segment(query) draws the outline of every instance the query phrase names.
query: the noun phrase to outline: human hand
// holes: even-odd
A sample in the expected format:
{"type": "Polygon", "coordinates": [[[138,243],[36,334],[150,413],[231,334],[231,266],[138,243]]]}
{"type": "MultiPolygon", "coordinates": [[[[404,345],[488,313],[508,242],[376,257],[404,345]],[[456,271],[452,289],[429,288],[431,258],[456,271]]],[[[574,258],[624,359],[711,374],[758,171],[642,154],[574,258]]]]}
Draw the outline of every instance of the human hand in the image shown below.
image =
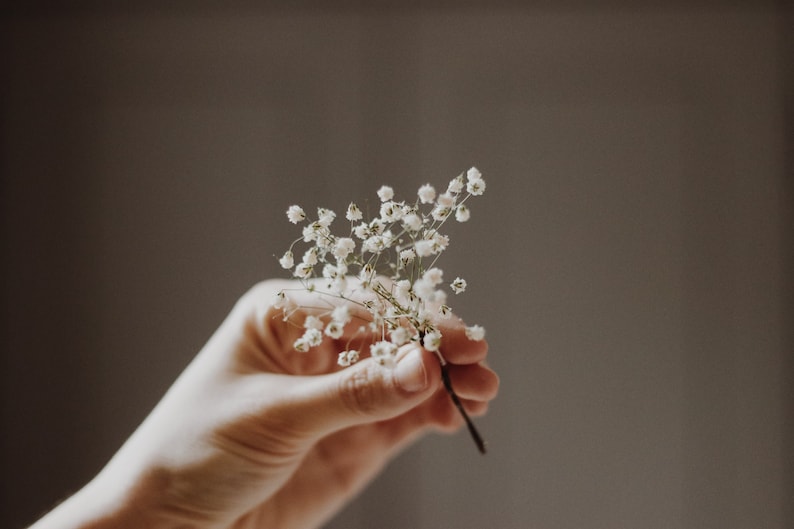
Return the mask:
{"type": "MultiPolygon", "coordinates": [[[[325,338],[321,345],[303,354],[295,351],[292,344],[302,332],[301,321],[311,309],[291,313],[288,322],[272,303],[277,292],[297,285],[290,281],[266,281],[248,292],[150,415],[95,480],[63,507],[60,520],[70,520],[71,525],[46,525],[59,517],[57,509],[35,527],[124,527],[279,528],[316,527],[326,521],[370,481],[395,454],[430,429],[454,431],[463,424],[441,384],[441,371],[437,356],[412,344],[402,346],[394,369],[384,369],[368,357],[343,370],[336,365],[337,354],[350,344],[373,340],[358,331],[359,323],[350,323],[340,339],[325,338]],[[87,505],[91,505],[93,525],[82,523],[87,505]]],[[[465,337],[463,323],[452,317],[437,323],[444,336],[441,353],[448,363],[449,374],[468,414],[482,415],[499,388],[496,374],[484,365],[488,344],[465,337]]],[[[310,293],[296,292],[293,296],[298,306],[311,307],[310,293]]]]}

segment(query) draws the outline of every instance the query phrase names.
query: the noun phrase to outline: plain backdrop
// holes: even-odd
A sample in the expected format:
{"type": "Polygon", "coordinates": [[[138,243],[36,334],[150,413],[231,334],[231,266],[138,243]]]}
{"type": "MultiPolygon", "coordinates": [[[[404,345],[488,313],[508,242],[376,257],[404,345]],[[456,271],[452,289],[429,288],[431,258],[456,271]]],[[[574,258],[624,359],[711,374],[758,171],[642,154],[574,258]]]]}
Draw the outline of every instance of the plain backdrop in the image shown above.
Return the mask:
{"type": "Polygon", "coordinates": [[[792,175],[792,15],[785,3],[655,2],[170,2],[142,2],[133,7],[87,2],[0,7],[2,223],[2,403],[0,527],[21,528],[93,476],[143,418],[220,323],[236,299],[259,279],[284,276],[276,260],[297,234],[283,214],[290,203],[343,210],[351,200],[374,203],[378,186],[388,183],[407,199],[426,181],[440,186],[473,164],[481,169],[489,187],[473,205],[471,222],[450,228],[451,245],[439,265],[471,286],[453,305],[465,319],[485,325],[503,388],[489,415],[478,422],[492,449],[482,458],[466,435],[431,436],[398,458],[374,485],[329,524],[328,528],[591,528],[792,528],[792,175]]]}

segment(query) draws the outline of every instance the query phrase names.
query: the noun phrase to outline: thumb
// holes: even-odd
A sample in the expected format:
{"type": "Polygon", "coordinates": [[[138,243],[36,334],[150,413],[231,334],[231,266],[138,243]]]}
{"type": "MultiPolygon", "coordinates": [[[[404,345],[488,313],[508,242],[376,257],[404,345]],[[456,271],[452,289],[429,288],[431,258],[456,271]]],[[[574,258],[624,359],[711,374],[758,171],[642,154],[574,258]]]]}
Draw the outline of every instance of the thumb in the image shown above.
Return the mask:
{"type": "Polygon", "coordinates": [[[316,435],[321,436],[350,426],[389,419],[408,411],[425,400],[439,387],[441,378],[439,361],[434,354],[412,344],[401,351],[396,364],[393,368],[383,367],[371,358],[363,360],[348,368],[338,372],[311,378],[292,402],[294,417],[306,422],[303,426],[316,435]]]}

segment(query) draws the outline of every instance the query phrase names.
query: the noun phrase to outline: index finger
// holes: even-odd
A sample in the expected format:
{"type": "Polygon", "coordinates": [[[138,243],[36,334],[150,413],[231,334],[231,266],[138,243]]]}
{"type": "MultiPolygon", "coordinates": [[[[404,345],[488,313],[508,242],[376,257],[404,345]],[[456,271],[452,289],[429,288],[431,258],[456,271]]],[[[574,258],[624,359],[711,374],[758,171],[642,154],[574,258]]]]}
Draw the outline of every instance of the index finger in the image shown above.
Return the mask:
{"type": "Polygon", "coordinates": [[[468,337],[466,333],[466,326],[461,320],[453,319],[439,321],[436,325],[442,334],[440,352],[444,359],[453,364],[473,364],[481,362],[486,358],[488,351],[488,344],[484,339],[480,340],[473,340],[468,337]]]}

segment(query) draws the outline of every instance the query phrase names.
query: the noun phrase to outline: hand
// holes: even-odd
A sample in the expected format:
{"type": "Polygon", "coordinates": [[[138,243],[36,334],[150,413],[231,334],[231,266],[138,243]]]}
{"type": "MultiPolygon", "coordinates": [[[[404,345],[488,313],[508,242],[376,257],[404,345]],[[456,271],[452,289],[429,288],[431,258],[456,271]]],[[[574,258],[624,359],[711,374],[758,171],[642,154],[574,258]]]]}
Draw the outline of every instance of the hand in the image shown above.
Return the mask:
{"type": "MultiPolygon", "coordinates": [[[[402,346],[394,369],[384,369],[368,357],[344,370],[336,365],[337,354],[352,342],[364,353],[373,336],[360,334],[360,323],[350,323],[340,339],[325,338],[322,344],[306,353],[295,352],[292,343],[303,331],[300,325],[308,309],[291,312],[286,322],[283,311],[273,307],[276,292],[300,287],[291,281],[265,281],[248,292],[150,415],[106,467],[87,487],[34,527],[110,527],[303,528],[320,526],[369,482],[395,454],[430,429],[454,432],[463,422],[443,388],[439,360],[435,355],[414,345],[402,346]]],[[[463,323],[453,317],[438,323],[443,333],[441,353],[448,363],[450,378],[469,415],[482,415],[499,387],[496,374],[484,365],[488,344],[466,339],[463,323]]],[[[308,293],[296,290],[293,296],[298,306],[312,306],[308,293]]]]}

